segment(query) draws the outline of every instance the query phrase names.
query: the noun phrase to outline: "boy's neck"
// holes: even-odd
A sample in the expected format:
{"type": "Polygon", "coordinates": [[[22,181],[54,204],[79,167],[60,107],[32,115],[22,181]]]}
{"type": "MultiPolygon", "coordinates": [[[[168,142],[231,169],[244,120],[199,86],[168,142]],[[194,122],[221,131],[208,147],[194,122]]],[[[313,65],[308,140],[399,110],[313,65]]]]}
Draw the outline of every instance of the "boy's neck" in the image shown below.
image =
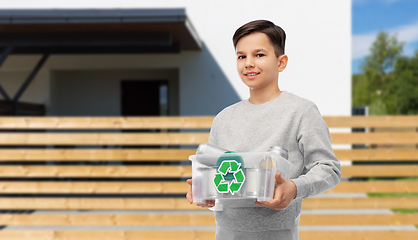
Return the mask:
{"type": "Polygon", "coordinates": [[[268,102],[274,99],[280,95],[282,91],[281,91],[278,86],[277,88],[257,89],[250,89],[250,95],[249,102],[256,105],[262,104],[266,102],[268,102]]]}

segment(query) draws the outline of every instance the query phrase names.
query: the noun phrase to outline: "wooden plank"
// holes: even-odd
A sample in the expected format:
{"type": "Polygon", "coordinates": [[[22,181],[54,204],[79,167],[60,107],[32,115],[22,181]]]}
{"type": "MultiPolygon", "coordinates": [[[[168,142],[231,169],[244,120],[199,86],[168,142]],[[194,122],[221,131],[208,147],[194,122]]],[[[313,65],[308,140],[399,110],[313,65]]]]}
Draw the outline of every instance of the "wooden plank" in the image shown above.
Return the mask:
{"type": "MultiPolygon", "coordinates": [[[[0,161],[80,161],[93,160],[108,161],[174,161],[183,160],[188,161],[188,156],[195,154],[196,149],[0,149],[0,161]]],[[[337,149],[333,151],[339,160],[370,161],[376,160],[383,161],[401,161],[418,160],[418,149],[337,149]]]]}
{"type": "MultiPolygon", "coordinates": [[[[191,166],[178,165],[174,166],[168,166],[164,165],[158,166],[88,166],[56,166],[52,165],[40,166],[23,165],[19,166],[2,166],[0,169],[0,177],[191,177],[192,171],[191,166]]],[[[342,177],[404,177],[417,176],[418,172],[418,165],[361,165],[356,166],[342,166],[342,177]]]]}
{"type": "Polygon", "coordinates": [[[178,160],[189,161],[188,157],[196,153],[196,149],[0,149],[0,161],[84,161],[88,160],[95,161],[180,161],[178,160]]]}
{"type": "MultiPolygon", "coordinates": [[[[4,197],[0,199],[0,209],[29,210],[37,209],[38,210],[192,210],[203,209],[193,204],[189,204],[185,198],[75,198],[59,198],[37,197],[4,197]]],[[[410,208],[418,208],[418,197],[374,197],[372,198],[310,198],[303,200],[302,209],[387,209],[410,208]]]]}
{"type": "MultiPolygon", "coordinates": [[[[211,127],[214,116],[187,116],[183,117],[0,117],[0,128],[7,129],[151,129],[180,129],[184,128],[201,129],[201,128],[208,129],[211,127]]],[[[324,116],[323,118],[329,128],[369,128],[373,127],[378,128],[418,128],[418,116],[328,116],[324,116]]]]}
{"type": "MultiPolygon", "coordinates": [[[[0,149],[0,161],[84,161],[88,160],[112,161],[176,161],[181,160],[188,161],[188,156],[195,154],[196,149],[191,149],[0,149]]],[[[366,161],[403,161],[418,160],[418,149],[395,149],[337,149],[333,151],[339,160],[366,161]]]]}
{"type": "Polygon", "coordinates": [[[366,182],[354,181],[348,182],[342,181],[335,188],[326,192],[329,193],[409,193],[418,192],[418,181],[372,181],[366,182]]]}
{"type": "Polygon", "coordinates": [[[0,117],[0,129],[210,129],[213,121],[214,116],[187,116],[183,117],[0,117]]]}
{"type": "MultiPolygon", "coordinates": [[[[208,214],[157,214],[153,213],[145,214],[56,214],[0,214],[0,225],[17,226],[87,226],[179,226],[215,226],[215,219],[213,213],[208,211],[208,214]]],[[[301,214],[300,226],[317,226],[326,225],[330,226],[359,225],[418,225],[418,214],[301,214]]]]}
{"type": "Polygon", "coordinates": [[[393,149],[395,148],[387,149],[382,148],[378,149],[339,149],[333,150],[338,159],[342,160],[365,161],[379,160],[380,161],[385,160],[392,161],[396,161],[398,160],[403,161],[418,160],[418,149],[406,149],[408,148],[400,149],[393,149]]]}
{"type": "Polygon", "coordinates": [[[323,118],[329,128],[393,128],[391,127],[398,128],[418,128],[418,116],[324,116],[323,118]]]}
{"type": "Polygon", "coordinates": [[[374,197],[372,198],[309,198],[304,200],[302,207],[304,209],[387,209],[410,208],[418,208],[418,197],[374,197]]]}
{"type": "Polygon", "coordinates": [[[146,214],[53,214],[0,214],[0,225],[18,226],[20,225],[31,226],[45,226],[49,225],[56,226],[127,226],[205,226],[215,226],[215,220],[212,211],[207,210],[207,215],[205,212],[192,214],[156,214],[152,213],[146,214]]]}
{"type": "Polygon", "coordinates": [[[386,230],[368,231],[366,230],[362,231],[348,230],[346,231],[299,231],[300,240],[325,240],[327,239],[332,240],[336,239],[341,240],[395,240],[393,239],[400,240],[407,240],[418,239],[418,231],[414,230],[406,230],[400,231],[402,230],[396,231],[386,230]]]}
{"type": "Polygon", "coordinates": [[[29,197],[28,198],[14,197],[0,198],[0,209],[7,209],[26,210],[30,209],[45,210],[118,210],[208,210],[203,208],[199,207],[194,204],[189,204],[186,198],[67,198],[29,197]]]}
{"type": "MultiPolygon", "coordinates": [[[[188,161],[188,156],[195,154],[196,149],[0,149],[0,161],[84,161],[88,160],[113,161],[174,161],[183,160],[188,161]]],[[[418,160],[418,149],[395,149],[337,149],[333,151],[339,160],[370,161],[376,160],[383,161],[403,161],[418,160]]]]}
{"type": "Polygon", "coordinates": [[[24,165],[20,166],[2,166],[0,169],[0,177],[192,177],[192,170],[191,166],[178,165],[168,166],[163,165],[159,166],[85,166],[53,166],[49,165],[43,166],[37,166],[24,165]]]}
{"type": "MultiPolygon", "coordinates": [[[[98,193],[102,194],[106,193],[119,194],[117,193],[158,194],[186,194],[190,186],[184,182],[171,182],[167,181],[157,182],[78,182],[26,182],[0,181],[0,193],[58,193],[62,194],[67,193],[94,194],[98,193]]],[[[418,181],[381,181],[361,182],[359,181],[347,182],[342,181],[333,189],[326,192],[329,193],[413,193],[418,192],[418,181]]]]}
{"type": "Polygon", "coordinates": [[[0,145],[108,145],[106,144],[115,145],[193,145],[197,145],[203,142],[207,142],[209,134],[207,133],[0,133],[0,145]]]}
{"type": "Polygon", "coordinates": [[[342,176],[347,177],[413,177],[418,176],[418,165],[414,165],[360,165],[346,166],[342,166],[341,169],[342,176]]]}
{"type": "MultiPolygon", "coordinates": [[[[2,230],[0,233],[0,239],[21,240],[27,239],[34,240],[73,240],[86,239],[93,240],[97,239],[104,240],[136,240],[140,239],[151,240],[164,240],[168,239],[177,240],[213,240],[215,237],[215,231],[175,231],[171,230],[161,231],[129,231],[95,230],[72,231],[48,230],[27,230],[23,231],[19,230],[2,230]]],[[[348,240],[394,240],[405,240],[418,239],[418,231],[412,230],[406,230],[392,231],[388,230],[366,231],[343,231],[299,231],[299,236],[301,240],[325,240],[329,239],[348,240]]]]}
{"type": "MultiPolygon", "coordinates": [[[[0,133],[0,145],[107,145],[105,144],[117,145],[180,145],[184,144],[189,145],[197,145],[203,142],[207,142],[209,133],[0,133]]],[[[403,133],[331,133],[331,142],[334,144],[418,144],[418,133],[407,132],[403,133]]]]}
{"type": "Polygon", "coordinates": [[[108,182],[110,181],[104,182],[22,182],[0,181],[0,193],[40,193],[44,194],[49,193],[57,193],[62,194],[66,193],[99,194],[111,193],[113,194],[122,193],[152,194],[186,194],[190,186],[185,182],[108,182]]]}
{"type": "Polygon", "coordinates": [[[331,133],[331,143],[334,144],[418,144],[418,133],[410,132],[404,132],[400,133],[394,132],[387,133],[383,132],[373,133],[359,133],[331,133]]]}
{"type": "Polygon", "coordinates": [[[34,240],[100,240],[168,240],[166,239],[175,240],[213,240],[215,237],[215,231],[195,231],[191,230],[187,231],[123,231],[101,230],[94,230],[72,231],[70,230],[66,231],[44,230],[27,230],[23,231],[19,230],[2,230],[0,233],[0,239],[15,240],[27,239],[34,240]]]}
{"type": "Polygon", "coordinates": [[[300,225],[303,226],[319,226],[324,225],[333,226],[350,225],[354,226],[359,225],[418,225],[418,214],[301,214],[300,225]]]}

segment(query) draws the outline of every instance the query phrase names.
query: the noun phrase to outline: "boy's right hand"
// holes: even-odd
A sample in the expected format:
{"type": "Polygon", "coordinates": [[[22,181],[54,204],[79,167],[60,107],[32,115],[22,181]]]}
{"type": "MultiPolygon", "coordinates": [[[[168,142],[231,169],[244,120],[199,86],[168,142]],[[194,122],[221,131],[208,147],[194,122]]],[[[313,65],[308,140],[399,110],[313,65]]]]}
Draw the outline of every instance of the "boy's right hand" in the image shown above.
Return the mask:
{"type": "MultiPolygon", "coordinates": [[[[189,188],[188,192],[186,196],[187,199],[190,204],[193,204],[192,184],[192,179],[187,179],[187,183],[189,184],[189,188]]],[[[210,208],[214,206],[215,204],[215,200],[205,200],[205,203],[196,203],[196,205],[205,208],[210,208]]]]}

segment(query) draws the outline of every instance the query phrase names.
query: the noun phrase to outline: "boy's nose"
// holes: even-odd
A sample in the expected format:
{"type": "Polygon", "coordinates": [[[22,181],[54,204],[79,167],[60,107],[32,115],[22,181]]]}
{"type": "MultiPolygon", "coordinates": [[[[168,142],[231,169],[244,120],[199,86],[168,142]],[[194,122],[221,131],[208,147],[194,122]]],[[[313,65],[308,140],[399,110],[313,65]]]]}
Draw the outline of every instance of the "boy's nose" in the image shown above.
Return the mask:
{"type": "Polygon", "coordinates": [[[248,68],[254,67],[254,62],[251,58],[247,58],[246,65],[245,67],[248,68]]]}

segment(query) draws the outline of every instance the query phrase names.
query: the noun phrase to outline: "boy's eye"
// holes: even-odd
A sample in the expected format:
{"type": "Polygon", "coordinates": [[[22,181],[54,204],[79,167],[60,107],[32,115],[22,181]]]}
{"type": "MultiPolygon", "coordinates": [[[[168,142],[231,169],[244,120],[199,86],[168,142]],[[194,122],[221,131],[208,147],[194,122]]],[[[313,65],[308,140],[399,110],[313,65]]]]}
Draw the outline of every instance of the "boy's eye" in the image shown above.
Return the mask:
{"type": "Polygon", "coordinates": [[[266,55],[263,54],[257,54],[256,57],[262,57],[266,55]]]}
{"type": "Polygon", "coordinates": [[[244,56],[240,55],[242,56],[238,56],[238,59],[244,59],[246,57],[244,56]]]}

